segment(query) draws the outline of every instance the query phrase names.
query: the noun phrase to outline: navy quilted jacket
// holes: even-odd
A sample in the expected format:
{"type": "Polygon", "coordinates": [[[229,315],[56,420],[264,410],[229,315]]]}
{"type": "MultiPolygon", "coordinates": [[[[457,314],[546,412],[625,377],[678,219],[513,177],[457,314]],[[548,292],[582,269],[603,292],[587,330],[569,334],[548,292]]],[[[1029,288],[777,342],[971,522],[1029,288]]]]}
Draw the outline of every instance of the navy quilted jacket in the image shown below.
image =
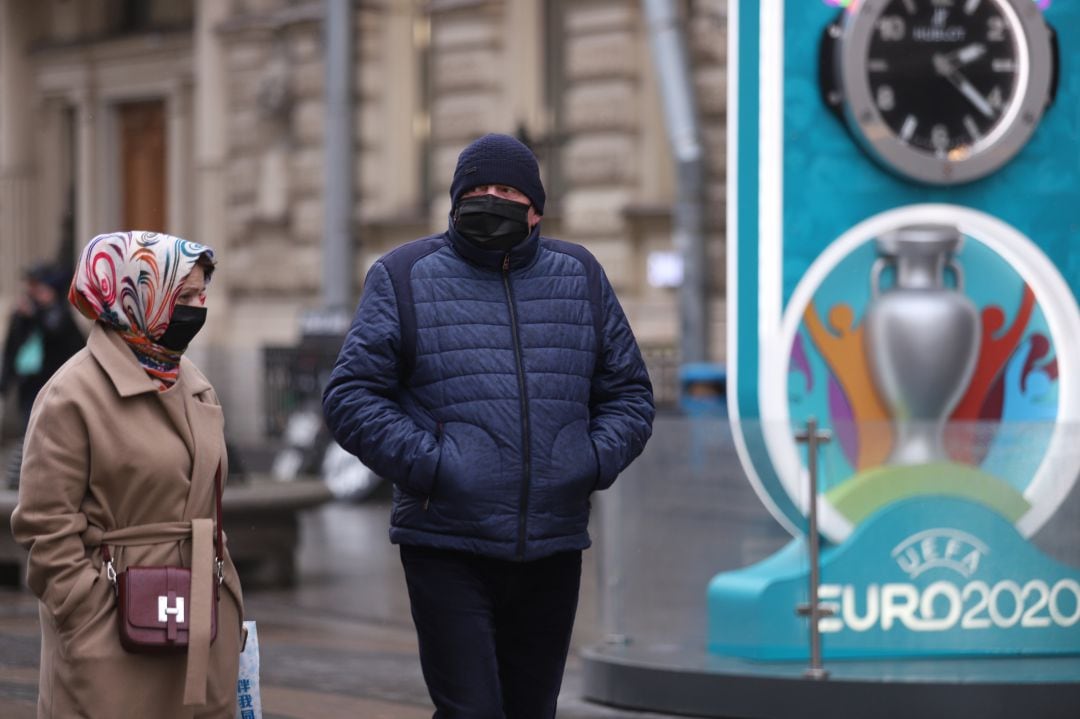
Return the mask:
{"type": "Polygon", "coordinates": [[[590,492],[608,487],[643,448],[650,435],[654,411],[651,383],[630,327],[608,281],[596,259],[579,245],[539,237],[538,229],[508,255],[479,249],[452,231],[403,245],[377,261],[368,273],[358,310],[323,396],[325,416],[337,442],[395,485],[390,535],[393,542],[459,550],[504,559],[530,560],[590,545],[587,530],[590,492]]]}

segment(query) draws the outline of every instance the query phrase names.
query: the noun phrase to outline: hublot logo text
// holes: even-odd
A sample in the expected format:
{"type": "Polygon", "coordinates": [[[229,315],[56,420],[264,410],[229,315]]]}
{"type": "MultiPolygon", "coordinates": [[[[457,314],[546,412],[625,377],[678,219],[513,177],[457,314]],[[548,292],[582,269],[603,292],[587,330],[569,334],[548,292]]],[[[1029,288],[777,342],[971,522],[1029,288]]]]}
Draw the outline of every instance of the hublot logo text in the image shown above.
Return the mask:
{"type": "Polygon", "coordinates": [[[967,27],[961,26],[944,27],[928,26],[922,26],[912,28],[912,39],[919,42],[963,42],[966,38],[967,27]]]}

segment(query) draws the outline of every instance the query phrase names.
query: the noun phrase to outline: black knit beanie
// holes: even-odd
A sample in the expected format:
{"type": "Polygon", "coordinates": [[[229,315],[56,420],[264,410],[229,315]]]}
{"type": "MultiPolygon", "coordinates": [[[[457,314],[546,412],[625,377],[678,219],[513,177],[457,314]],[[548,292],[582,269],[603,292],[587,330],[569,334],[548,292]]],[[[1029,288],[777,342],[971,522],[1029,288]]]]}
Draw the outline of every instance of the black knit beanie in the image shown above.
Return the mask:
{"type": "Polygon", "coordinates": [[[546,195],[540,178],[538,162],[529,148],[513,137],[502,134],[487,134],[467,146],[459,155],[450,190],[452,207],[456,207],[459,200],[466,191],[481,185],[498,184],[510,186],[520,191],[530,199],[537,213],[543,214],[546,195]]]}

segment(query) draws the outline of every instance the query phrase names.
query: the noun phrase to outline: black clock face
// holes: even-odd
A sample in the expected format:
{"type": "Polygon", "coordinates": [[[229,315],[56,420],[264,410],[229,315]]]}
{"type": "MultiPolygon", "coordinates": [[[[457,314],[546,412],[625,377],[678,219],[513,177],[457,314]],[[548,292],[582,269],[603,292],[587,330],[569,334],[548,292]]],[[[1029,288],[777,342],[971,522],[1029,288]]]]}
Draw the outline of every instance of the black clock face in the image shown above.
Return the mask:
{"type": "Polygon", "coordinates": [[[956,161],[966,158],[972,146],[994,129],[1011,103],[1017,87],[1018,53],[1015,29],[997,0],[890,0],[875,21],[868,48],[866,69],[872,100],[885,123],[902,143],[931,155],[956,161]]]}

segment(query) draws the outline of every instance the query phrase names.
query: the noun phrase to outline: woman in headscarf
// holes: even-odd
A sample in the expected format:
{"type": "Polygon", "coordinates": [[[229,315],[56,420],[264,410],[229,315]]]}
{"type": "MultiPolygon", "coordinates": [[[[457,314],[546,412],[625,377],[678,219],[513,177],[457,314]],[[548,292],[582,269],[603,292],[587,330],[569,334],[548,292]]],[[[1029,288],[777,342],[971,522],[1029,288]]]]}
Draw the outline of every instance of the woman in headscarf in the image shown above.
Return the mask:
{"type": "Polygon", "coordinates": [[[217,595],[216,639],[209,645],[210,600],[199,601],[195,589],[218,581],[207,519],[215,517],[215,472],[227,473],[222,411],[212,386],[183,352],[206,318],[206,286],[214,267],[214,254],[209,247],[168,235],[141,231],[98,235],[84,248],[68,297],[78,311],[95,322],[85,348],[64,364],[41,390],[33,408],[26,438],[18,505],[12,517],[13,535],[28,551],[28,585],[39,598],[42,643],[38,717],[160,717],[235,717],[243,599],[235,569],[225,551],[222,584],[217,595]],[[171,566],[191,568],[192,595],[188,604],[190,644],[186,653],[161,655],[127,653],[119,641],[117,601],[101,547],[105,545],[118,573],[131,566],[171,566]]]}

